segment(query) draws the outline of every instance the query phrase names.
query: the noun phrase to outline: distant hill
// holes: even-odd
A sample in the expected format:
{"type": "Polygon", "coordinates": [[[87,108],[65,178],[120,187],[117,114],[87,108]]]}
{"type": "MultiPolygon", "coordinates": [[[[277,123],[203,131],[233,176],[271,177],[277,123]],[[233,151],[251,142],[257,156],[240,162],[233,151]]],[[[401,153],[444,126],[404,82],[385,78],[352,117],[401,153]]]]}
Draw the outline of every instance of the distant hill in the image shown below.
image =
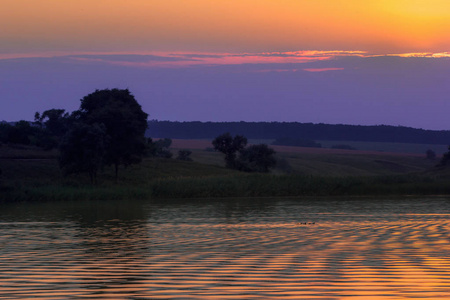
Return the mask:
{"type": "Polygon", "coordinates": [[[271,139],[286,138],[310,140],[358,141],[375,142],[407,143],[428,144],[438,144],[445,145],[450,144],[450,130],[445,130],[439,131],[419,129],[400,126],[377,125],[375,126],[318,124],[309,123],[287,122],[203,122],[196,121],[186,122],[178,122],[153,120],[149,122],[149,128],[146,135],[150,137],[157,138],[194,139],[211,139],[225,132],[230,132],[232,135],[239,134],[243,135],[250,139],[271,139]]]}

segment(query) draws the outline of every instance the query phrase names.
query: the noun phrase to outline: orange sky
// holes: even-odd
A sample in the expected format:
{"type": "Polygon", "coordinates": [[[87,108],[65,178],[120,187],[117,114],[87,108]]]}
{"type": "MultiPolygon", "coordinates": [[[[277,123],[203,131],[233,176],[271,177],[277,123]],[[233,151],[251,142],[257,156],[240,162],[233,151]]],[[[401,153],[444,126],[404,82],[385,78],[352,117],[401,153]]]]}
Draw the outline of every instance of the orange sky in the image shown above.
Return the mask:
{"type": "Polygon", "coordinates": [[[0,54],[57,51],[204,51],[254,52],[309,50],[361,50],[382,54],[412,52],[444,52],[450,50],[450,0],[313,0],[131,0],[3,0],[0,15],[0,54]]]}

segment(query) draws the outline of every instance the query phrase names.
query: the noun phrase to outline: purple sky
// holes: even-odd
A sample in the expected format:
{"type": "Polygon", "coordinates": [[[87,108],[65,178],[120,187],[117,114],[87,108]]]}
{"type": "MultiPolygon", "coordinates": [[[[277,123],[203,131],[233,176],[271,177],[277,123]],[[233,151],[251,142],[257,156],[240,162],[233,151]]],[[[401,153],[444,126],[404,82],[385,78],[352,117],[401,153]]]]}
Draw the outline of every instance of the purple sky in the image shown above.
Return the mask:
{"type": "Polygon", "coordinates": [[[414,57],[357,55],[329,53],[277,53],[251,54],[153,53],[146,55],[105,55],[98,54],[0,59],[0,97],[1,109],[0,120],[13,121],[23,119],[32,120],[35,112],[53,108],[61,108],[71,111],[78,109],[81,98],[97,89],[110,88],[129,88],[151,119],[186,121],[286,121],[375,125],[380,124],[408,126],[427,129],[450,129],[450,57],[414,57]]]}
{"type": "Polygon", "coordinates": [[[293,121],[374,125],[381,124],[408,126],[429,129],[450,129],[450,90],[450,1],[446,0],[244,0],[9,0],[2,0],[0,12],[0,121],[33,120],[35,112],[55,108],[63,108],[70,112],[79,108],[81,98],[97,89],[112,88],[129,88],[152,119],[187,121],[293,121]]]}

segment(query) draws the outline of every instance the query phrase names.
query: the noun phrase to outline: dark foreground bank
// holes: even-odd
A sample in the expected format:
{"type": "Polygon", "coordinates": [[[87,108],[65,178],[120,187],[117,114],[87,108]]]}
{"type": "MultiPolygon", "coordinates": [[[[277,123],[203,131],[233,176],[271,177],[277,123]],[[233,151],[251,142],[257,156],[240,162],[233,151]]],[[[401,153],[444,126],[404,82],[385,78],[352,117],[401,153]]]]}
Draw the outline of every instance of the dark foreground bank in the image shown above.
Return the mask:
{"type": "MultiPolygon", "coordinates": [[[[301,170],[305,165],[314,166],[318,173],[311,174],[294,171],[288,174],[277,171],[267,174],[259,174],[240,172],[209,163],[189,162],[170,159],[146,159],[140,164],[122,170],[119,182],[115,181],[113,168],[104,168],[96,185],[91,184],[88,176],[84,174],[68,176],[63,176],[54,157],[28,158],[19,157],[0,160],[2,172],[0,179],[0,202],[25,201],[42,201],[90,199],[94,200],[172,198],[264,197],[332,196],[353,195],[450,195],[448,170],[439,170],[425,171],[416,166],[410,169],[419,171],[403,173],[393,173],[412,165],[412,161],[408,160],[392,169],[380,169],[379,165],[372,162],[379,161],[379,157],[364,160],[360,157],[337,157],[324,160],[323,156],[312,156],[296,170],[301,170]],[[347,169],[354,172],[356,163],[360,166],[360,174],[351,176],[347,169]],[[370,175],[362,176],[369,171],[370,175]],[[331,159],[334,164],[330,165],[331,159]]],[[[213,159],[203,153],[203,160],[213,159]]],[[[221,161],[217,153],[213,153],[221,161]]],[[[400,158],[395,159],[400,164],[400,158]]]]}

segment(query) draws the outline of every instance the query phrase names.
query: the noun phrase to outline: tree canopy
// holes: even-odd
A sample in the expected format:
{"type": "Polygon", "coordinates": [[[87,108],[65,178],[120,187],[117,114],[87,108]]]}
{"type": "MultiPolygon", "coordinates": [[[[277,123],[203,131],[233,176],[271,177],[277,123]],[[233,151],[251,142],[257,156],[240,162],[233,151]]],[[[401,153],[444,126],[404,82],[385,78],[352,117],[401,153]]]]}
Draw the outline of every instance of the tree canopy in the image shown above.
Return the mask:
{"type": "Polygon", "coordinates": [[[95,183],[98,170],[103,166],[104,160],[104,156],[108,142],[108,140],[104,124],[99,124],[89,125],[81,123],[75,123],[61,141],[60,148],[60,164],[64,174],[81,173],[86,172],[90,175],[91,183],[95,183]]]}
{"type": "Polygon", "coordinates": [[[240,170],[250,172],[268,172],[270,168],[275,167],[276,163],[276,160],[274,156],[275,152],[272,148],[270,148],[265,144],[261,144],[257,145],[252,145],[240,151],[240,155],[238,161],[238,165],[240,170]]]}
{"type": "Polygon", "coordinates": [[[267,146],[266,144],[252,145],[246,148],[247,142],[247,138],[241,135],[237,135],[233,138],[230,133],[225,133],[215,138],[212,142],[214,149],[225,154],[225,159],[226,167],[248,172],[268,172],[270,168],[274,167],[276,164],[276,160],[274,156],[275,151],[267,146]],[[239,157],[236,156],[239,152],[239,157]]]}
{"type": "MultiPolygon", "coordinates": [[[[146,140],[144,135],[147,128],[147,113],[143,112],[141,107],[134,97],[128,89],[105,89],[103,90],[97,90],[81,99],[80,109],[71,114],[72,123],[66,141],[66,146],[60,148],[62,156],[66,155],[70,148],[71,143],[82,145],[87,145],[85,141],[81,141],[73,137],[69,138],[71,135],[75,135],[79,131],[89,132],[93,134],[100,134],[100,129],[104,132],[105,140],[104,150],[101,154],[101,160],[102,164],[115,166],[116,180],[120,164],[126,166],[131,164],[140,162],[144,153],[146,140]],[[88,129],[89,126],[93,128],[88,129]]],[[[71,163],[71,159],[61,160],[63,169],[71,163]]]]}
{"type": "Polygon", "coordinates": [[[230,133],[224,133],[224,134],[217,136],[212,142],[214,149],[225,154],[225,160],[227,168],[236,168],[236,160],[237,152],[245,148],[247,144],[247,138],[241,135],[237,135],[233,138],[230,133]]]}
{"type": "Polygon", "coordinates": [[[61,137],[67,132],[68,128],[68,120],[69,114],[63,109],[51,109],[45,111],[41,114],[38,112],[35,113],[35,124],[42,128],[45,128],[50,135],[55,136],[61,137]]]}

